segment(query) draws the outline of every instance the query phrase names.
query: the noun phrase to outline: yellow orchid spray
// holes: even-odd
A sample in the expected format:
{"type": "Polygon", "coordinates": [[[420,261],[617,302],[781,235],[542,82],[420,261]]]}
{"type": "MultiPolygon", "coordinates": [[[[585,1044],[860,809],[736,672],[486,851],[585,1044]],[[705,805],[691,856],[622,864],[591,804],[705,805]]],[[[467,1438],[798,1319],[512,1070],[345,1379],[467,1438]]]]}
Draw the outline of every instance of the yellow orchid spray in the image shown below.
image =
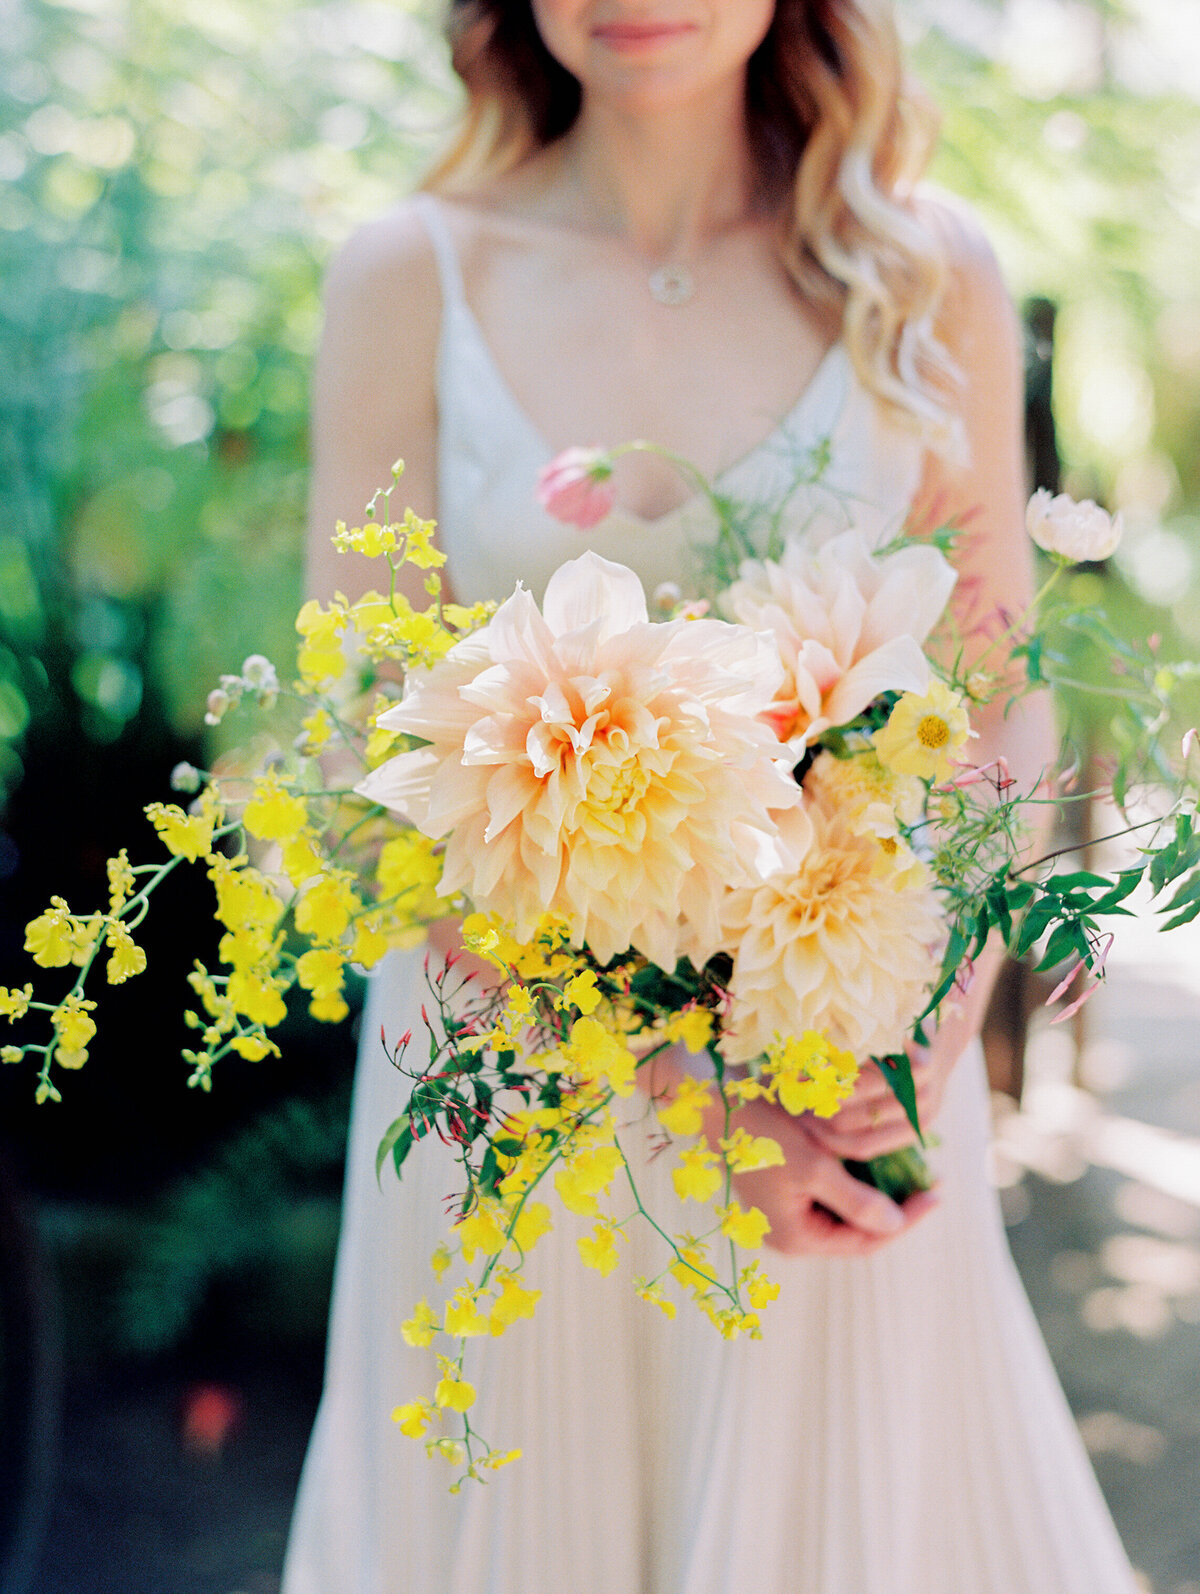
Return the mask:
{"type": "MultiPolygon", "coordinates": [[[[746,1101],[830,1119],[851,1094],[863,1059],[876,1057],[920,1136],[906,1045],[938,1011],[991,933],[1015,950],[1099,979],[1110,939],[1099,927],[1146,877],[1179,924],[1200,913],[1200,844],[1187,757],[1137,864],[1109,878],[1022,856],[1022,815],[1051,797],[1018,789],[1002,757],[979,769],[969,759],[972,706],[1009,694],[1015,662],[1029,691],[1051,679],[1041,608],[1055,582],[970,665],[935,666],[925,651],[955,579],[939,547],[905,538],[880,552],[849,531],[814,552],[790,540],[755,558],[750,512],[711,495],[722,528],[709,589],[653,622],[633,573],[591,554],[561,567],[540,605],[521,588],[502,605],[445,602],[433,522],[390,509],[401,465],[358,527],[337,526],[335,546],[383,563],[381,590],[300,609],[296,680],[282,683],[267,658],[253,654],[209,694],[206,718],[215,725],[245,702],[292,719],[274,754],[236,772],[178,767],[171,782],[181,802],[146,805],[159,854],[141,863],[125,848],[107,863],[108,907],[78,912],[58,895],[26,927],[26,949],[39,971],[65,971],[66,988],[43,996],[42,977],[0,989],[0,1021],[15,1028],[0,1061],[36,1063],[38,1101],[60,1101],[62,1072],[85,1067],[99,1025],[99,984],[122,984],[154,966],[141,933],[158,886],[184,865],[205,870],[221,932],[216,967],[193,967],[189,1084],[208,1091],[220,1061],[274,1056],[290,999],[330,1024],[348,1016],[346,969],[374,967],[390,949],[417,946],[434,920],[460,915],[462,954],[427,962],[426,1034],[384,1047],[410,1091],[377,1156],[398,1171],[430,1136],[452,1149],[460,1181],[430,1267],[443,1297],[416,1301],[400,1335],[431,1354],[429,1388],[393,1412],[398,1429],[449,1466],[454,1490],[519,1458],[479,1433],[471,1344],[518,1329],[540,1306],[524,1265],[561,1210],[581,1220],[579,1263],[603,1276],[624,1274],[635,1228],[653,1236],[654,1266],[631,1280],[637,1295],[666,1319],[697,1309],[725,1339],[761,1336],[760,1316],[780,1292],[757,1258],[771,1226],[734,1180],[784,1164],[781,1143],[737,1122],[746,1101]],[[649,1209],[629,1152],[631,1135],[650,1137],[680,1204],[674,1221],[649,1209]],[[700,1061],[664,1095],[645,1087],[654,1060],[673,1046],[700,1061]],[[419,570],[428,603],[414,604],[397,585],[402,565],[419,570]]],[[[1124,647],[1131,753],[1114,782],[1118,803],[1141,767],[1168,777],[1159,731],[1179,678],[1124,647]]],[[[899,1197],[929,1182],[917,1149],[853,1170],[899,1197]]],[[[557,483],[564,507],[591,512],[607,455],[557,483]]]]}

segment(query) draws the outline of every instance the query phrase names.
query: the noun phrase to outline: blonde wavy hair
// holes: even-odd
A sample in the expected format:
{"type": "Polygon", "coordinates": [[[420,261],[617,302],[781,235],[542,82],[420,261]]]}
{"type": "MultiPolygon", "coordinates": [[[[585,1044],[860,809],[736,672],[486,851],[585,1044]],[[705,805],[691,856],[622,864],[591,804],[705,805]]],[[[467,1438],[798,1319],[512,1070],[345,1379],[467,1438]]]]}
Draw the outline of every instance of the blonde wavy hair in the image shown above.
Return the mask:
{"type": "MultiPolygon", "coordinates": [[[[933,325],[945,286],[946,266],[940,241],[915,211],[913,192],[933,150],[937,115],[904,71],[891,0],[778,0],[769,32],[747,66],[747,113],[766,190],[781,216],[783,262],[803,299],[842,337],[863,385],[942,452],[956,452],[961,434],[952,399],[960,379],[933,325]]],[[[446,25],[454,66],[468,93],[459,134],[424,182],[429,189],[460,192],[506,172],[568,132],[580,111],[581,84],[545,49],[528,0],[452,0],[446,25]]]]}

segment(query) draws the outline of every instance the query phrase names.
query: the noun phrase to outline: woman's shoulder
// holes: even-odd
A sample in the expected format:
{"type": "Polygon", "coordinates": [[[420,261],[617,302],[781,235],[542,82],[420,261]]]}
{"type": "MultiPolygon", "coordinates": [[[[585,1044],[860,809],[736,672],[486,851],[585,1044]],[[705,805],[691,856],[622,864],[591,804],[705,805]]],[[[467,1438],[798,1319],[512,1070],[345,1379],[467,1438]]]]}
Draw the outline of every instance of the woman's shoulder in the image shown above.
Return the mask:
{"type": "Polygon", "coordinates": [[[436,254],[419,198],[409,197],[391,207],[388,211],[356,229],[335,254],[326,274],[325,292],[327,305],[351,307],[386,318],[397,313],[436,319],[440,296],[436,254]]]}
{"type": "Polygon", "coordinates": [[[938,318],[940,335],[948,347],[964,356],[980,342],[1010,342],[1016,323],[1015,311],[995,252],[975,210],[958,196],[930,184],[922,184],[914,196],[913,209],[918,221],[934,240],[942,256],[946,272],[945,288],[938,318]]]}
{"type": "Polygon", "coordinates": [[[460,274],[473,272],[478,256],[491,254],[497,247],[525,249],[545,242],[547,224],[528,183],[519,184],[512,177],[445,195],[422,193],[406,198],[375,219],[357,229],[336,254],[327,272],[326,302],[348,302],[370,315],[399,312],[436,324],[445,285],[445,271],[438,268],[441,238],[448,244],[460,274]]]}
{"type": "Polygon", "coordinates": [[[317,368],[316,401],[330,393],[344,393],[344,406],[360,425],[366,394],[392,425],[401,424],[406,435],[431,423],[436,408],[435,383],[442,305],[436,255],[416,202],[407,200],[356,230],[336,253],[327,270],[324,288],[324,328],[317,368]]]}

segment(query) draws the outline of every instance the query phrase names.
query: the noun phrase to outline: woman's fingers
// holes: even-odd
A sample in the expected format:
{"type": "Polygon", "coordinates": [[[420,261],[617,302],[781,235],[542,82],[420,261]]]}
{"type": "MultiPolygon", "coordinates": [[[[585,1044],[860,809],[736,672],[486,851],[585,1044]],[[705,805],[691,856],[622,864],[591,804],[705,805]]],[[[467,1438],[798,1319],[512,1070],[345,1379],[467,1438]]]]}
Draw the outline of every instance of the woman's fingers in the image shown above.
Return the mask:
{"type": "MultiPolygon", "coordinates": [[[[872,1063],[864,1067],[864,1074],[872,1073],[875,1077],[828,1118],[806,1117],[806,1124],[819,1143],[838,1156],[858,1159],[879,1155],[913,1143],[916,1139],[906,1112],[876,1064],[872,1063]]],[[[923,1049],[913,1060],[913,1076],[918,1120],[923,1126],[932,1120],[938,1106],[938,1080],[923,1049]]]]}
{"type": "Polygon", "coordinates": [[[901,1216],[900,1226],[887,1232],[872,1232],[844,1221],[821,1204],[812,1205],[785,1231],[767,1236],[768,1247],[789,1255],[820,1255],[850,1257],[870,1256],[915,1225],[939,1204],[939,1196],[933,1191],[916,1193],[897,1209],[901,1216]]]}
{"type": "MultiPolygon", "coordinates": [[[[902,1106],[896,1101],[875,1111],[847,1113],[842,1111],[827,1119],[810,1119],[806,1125],[809,1133],[825,1150],[842,1159],[865,1160],[917,1143],[918,1138],[902,1106]]],[[[937,1093],[932,1082],[917,1091],[917,1116],[923,1132],[933,1121],[938,1109],[937,1093]]]]}
{"type": "Polygon", "coordinates": [[[890,1236],[876,1235],[846,1224],[821,1205],[806,1200],[801,1209],[788,1222],[777,1224],[766,1239],[767,1246],[783,1254],[794,1256],[823,1255],[848,1257],[869,1255],[886,1243],[890,1236]]]}
{"type": "Polygon", "coordinates": [[[862,1104],[869,1104],[883,1100],[891,1096],[892,1092],[879,1066],[873,1061],[868,1061],[861,1066],[851,1094],[842,1110],[862,1104]]]}
{"type": "MultiPolygon", "coordinates": [[[[839,1111],[843,1113],[871,1109],[896,1100],[894,1089],[877,1063],[870,1059],[861,1067],[852,1092],[839,1111]]],[[[930,1078],[932,1067],[927,1049],[913,1046],[909,1054],[914,1084],[917,1089],[930,1078]]]]}
{"type": "Polygon", "coordinates": [[[832,1156],[843,1160],[866,1161],[915,1144],[918,1139],[907,1119],[903,1115],[885,1125],[848,1132],[842,1131],[826,1126],[812,1128],[813,1137],[832,1156]]]}
{"type": "Polygon", "coordinates": [[[785,1149],[785,1165],[733,1176],[741,1200],[762,1210],[771,1224],[766,1244],[783,1254],[869,1255],[917,1221],[932,1203],[913,1197],[901,1207],[880,1191],[851,1177],[837,1154],[819,1142],[810,1117],[793,1118],[774,1105],[751,1103],[738,1114],[752,1131],[773,1134],[785,1149]]]}
{"type": "Polygon", "coordinates": [[[800,1220],[791,1245],[787,1247],[787,1255],[865,1256],[872,1254],[886,1243],[886,1237],[871,1235],[843,1223],[822,1207],[814,1205],[800,1220]]]}
{"type": "Polygon", "coordinates": [[[899,1205],[880,1191],[854,1178],[839,1161],[833,1158],[823,1158],[810,1183],[811,1195],[845,1223],[874,1237],[893,1237],[904,1228],[904,1215],[899,1205]]]}
{"type": "Polygon", "coordinates": [[[869,1129],[891,1126],[905,1120],[906,1116],[900,1103],[894,1099],[867,1106],[844,1107],[829,1117],[813,1117],[805,1121],[809,1127],[819,1127],[838,1134],[857,1133],[869,1129]]]}

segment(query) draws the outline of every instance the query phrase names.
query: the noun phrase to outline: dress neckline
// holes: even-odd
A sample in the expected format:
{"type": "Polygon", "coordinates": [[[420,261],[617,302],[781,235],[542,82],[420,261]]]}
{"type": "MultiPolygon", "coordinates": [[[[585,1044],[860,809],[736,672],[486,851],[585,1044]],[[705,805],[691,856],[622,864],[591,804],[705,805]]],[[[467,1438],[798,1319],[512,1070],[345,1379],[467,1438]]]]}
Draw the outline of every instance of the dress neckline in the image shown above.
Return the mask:
{"type": "MultiPolygon", "coordinates": [[[[847,357],[844,343],[840,335],[825,351],[808,381],[786,413],[760,441],[716,474],[713,479],[714,488],[720,486],[791,435],[805,414],[847,357]]],[[[500,367],[479,321],[464,295],[460,293],[442,307],[444,313],[457,312],[496,391],[539,455],[541,464],[548,463],[560,450],[552,448],[516,394],[500,367]]],[[[653,532],[692,512],[703,496],[697,491],[658,516],[647,517],[617,504],[608,514],[607,523],[622,522],[637,528],[653,532]]]]}

